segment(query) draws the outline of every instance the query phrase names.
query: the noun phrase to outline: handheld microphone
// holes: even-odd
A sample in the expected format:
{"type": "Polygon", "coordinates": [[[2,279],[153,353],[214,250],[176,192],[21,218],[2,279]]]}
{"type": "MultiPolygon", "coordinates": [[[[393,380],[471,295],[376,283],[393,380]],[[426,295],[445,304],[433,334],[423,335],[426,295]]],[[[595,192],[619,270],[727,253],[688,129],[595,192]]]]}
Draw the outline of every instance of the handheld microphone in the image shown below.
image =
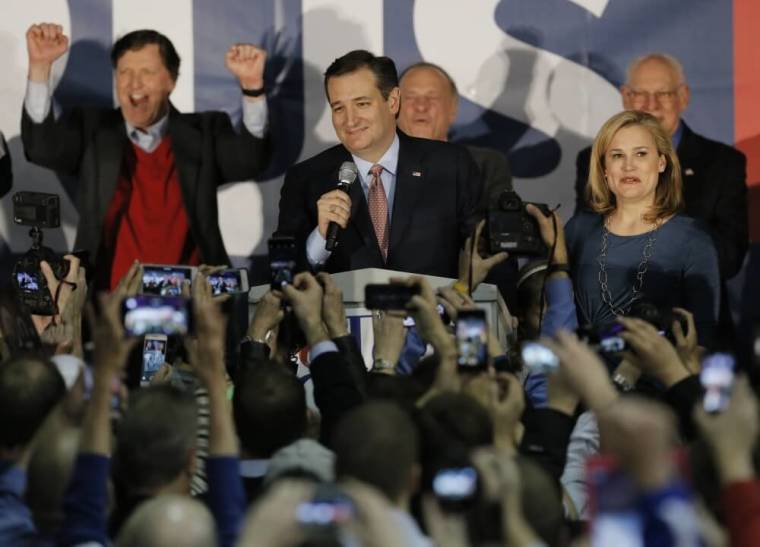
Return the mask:
{"type": "MultiPolygon", "coordinates": [[[[358,169],[354,162],[350,161],[344,161],[340,168],[338,177],[339,179],[337,189],[342,191],[348,193],[351,185],[355,180],[358,174],[358,169]]],[[[337,239],[340,227],[336,222],[331,221],[328,226],[325,247],[326,251],[333,251],[337,245],[337,239]]]]}

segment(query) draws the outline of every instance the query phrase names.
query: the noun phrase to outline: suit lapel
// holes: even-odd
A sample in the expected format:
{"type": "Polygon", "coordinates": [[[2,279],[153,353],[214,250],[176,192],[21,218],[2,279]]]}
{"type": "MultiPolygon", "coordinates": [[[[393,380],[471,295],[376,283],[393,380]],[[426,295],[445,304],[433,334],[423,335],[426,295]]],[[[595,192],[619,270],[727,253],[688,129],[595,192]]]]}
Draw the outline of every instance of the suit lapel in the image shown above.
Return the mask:
{"type": "Polygon", "coordinates": [[[422,194],[425,181],[425,175],[420,156],[416,154],[412,144],[403,134],[399,133],[400,142],[393,209],[391,219],[389,256],[393,254],[402,241],[408,226],[414,214],[415,207],[422,194]]]}
{"type": "Polygon", "coordinates": [[[682,120],[681,122],[683,130],[679,144],[676,151],[681,165],[682,179],[684,186],[688,184],[691,180],[697,180],[701,166],[700,163],[699,150],[692,131],[682,120]]]}
{"type": "Polygon", "coordinates": [[[199,160],[202,156],[201,148],[202,144],[202,136],[200,131],[189,123],[187,119],[171,105],[168,130],[171,140],[179,181],[185,208],[189,219],[194,218],[200,166],[199,160]]]}
{"type": "Polygon", "coordinates": [[[102,151],[99,155],[99,161],[100,175],[98,184],[101,198],[98,202],[100,220],[104,218],[111,203],[116,189],[124,155],[124,150],[128,143],[125,126],[120,111],[116,110],[114,118],[109,125],[98,131],[96,139],[99,147],[102,151]]]}

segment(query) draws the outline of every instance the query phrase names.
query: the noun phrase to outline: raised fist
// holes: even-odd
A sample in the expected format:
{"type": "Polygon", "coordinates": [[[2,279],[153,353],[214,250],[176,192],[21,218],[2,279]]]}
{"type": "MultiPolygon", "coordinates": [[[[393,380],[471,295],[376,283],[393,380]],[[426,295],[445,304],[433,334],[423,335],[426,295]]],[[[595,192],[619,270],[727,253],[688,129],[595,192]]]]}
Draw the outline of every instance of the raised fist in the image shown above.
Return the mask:
{"type": "Polygon", "coordinates": [[[225,63],[228,70],[237,77],[243,89],[259,89],[263,87],[263,77],[266,58],[266,51],[258,47],[251,44],[235,44],[229,48],[225,56],[225,63]]]}
{"type": "Polygon", "coordinates": [[[69,46],[69,38],[64,34],[62,25],[50,23],[41,23],[30,26],[26,34],[27,46],[29,61],[30,79],[37,80],[47,80],[51,64],[66,52],[69,46]]]}

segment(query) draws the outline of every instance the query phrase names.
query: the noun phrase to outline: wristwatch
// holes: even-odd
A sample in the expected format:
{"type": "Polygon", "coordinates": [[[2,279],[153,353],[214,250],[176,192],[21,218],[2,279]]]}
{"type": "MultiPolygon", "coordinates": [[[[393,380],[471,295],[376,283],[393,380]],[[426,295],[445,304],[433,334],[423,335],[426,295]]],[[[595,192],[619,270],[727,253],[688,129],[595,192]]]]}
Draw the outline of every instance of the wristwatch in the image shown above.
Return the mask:
{"type": "Polygon", "coordinates": [[[619,390],[625,393],[635,390],[635,385],[630,382],[625,376],[619,373],[615,373],[612,378],[613,382],[619,390]]]}
{"type": "Polygon", "coordinates": [[[380,358],[375,358],[373,362],[372,372],[385,373],[395,373],[395,364],[390,361],[386,359],[380,358]]]}
{"type": "Polygon", "coordinates": [[[251,97],[257,97],[261,96],[265,94],[265,89],[263,85],[262,87],[261,87],[257,89],[249,89],[241,88],[241,91],[244,96],[251,97]]]}

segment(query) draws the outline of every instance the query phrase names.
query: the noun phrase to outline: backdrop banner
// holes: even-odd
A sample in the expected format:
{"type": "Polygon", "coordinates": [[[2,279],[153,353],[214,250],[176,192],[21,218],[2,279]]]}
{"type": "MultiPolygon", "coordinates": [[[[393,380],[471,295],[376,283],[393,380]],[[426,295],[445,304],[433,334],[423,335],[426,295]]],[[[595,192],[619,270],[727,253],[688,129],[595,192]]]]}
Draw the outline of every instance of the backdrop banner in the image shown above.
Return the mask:
{"type": "MultiPolygon", "coordinates": [[[[219,192],[221,227],[227,249],[236,264],[251,266],[254,280],[264,278],[261,256],[276,222],[280,186],[286,168],[336,142],[323,90],[322,75],[329,62],[351,49],[362,48],[393,57],[400,70],[420,59],[440,64],[453,76],[461,92],[459,115],[451,135],[454,141],[492,147],[509,155],[517,190],[524,199],[561,205],[560,213],[566,221],[574,212],[575,161],[578,151],[589,145],[602,122],[622,107],[618,89],[630,60],[650,51],[663,51],[682,61],[693,98],[683,118],[701,135],[735,145],[748,154],[752,204],[756,203],[760,179],[760,51],[753,34],[760,23],[760,6],[753,0],[636,0],[358,0],[162,0],[46,0],[38,2],[4,0],[0,29],[0,74],[0,128],[8,141],[14,165],[14,190],[52,191],[61,195],[63,227],[46,234],[47,243],[61,251],[71,248],[75,236],[77,183],[25,162],[20,139],[20,116],[26,84],[26,28],[36,21],[60,22],[71,39],[70,53],[55,66],[56,100],[61,107],[82,104],[114,104],[109,49],[115,38],[137,28],[154,28],[170,36],[182,59],[179,80],[171,100],[182,111],[220,109],[240,118],[240,92],[224,65],[224,52],[234,42],[257,42],[268,49],[267,85],[276,151],[274,164],[256,185],[251,181],[224,186],[219,192]]],[[[13,255],[29,248],[28,230],[12,224],[10,194],[0,202],[0,247],[4,280],[13,255]]],[[[744,274],[733,281],[733,292],[744,291],[744,274]]],[[[760,240],[760,224],[752,222],[753,239],[760,240]]]]}

